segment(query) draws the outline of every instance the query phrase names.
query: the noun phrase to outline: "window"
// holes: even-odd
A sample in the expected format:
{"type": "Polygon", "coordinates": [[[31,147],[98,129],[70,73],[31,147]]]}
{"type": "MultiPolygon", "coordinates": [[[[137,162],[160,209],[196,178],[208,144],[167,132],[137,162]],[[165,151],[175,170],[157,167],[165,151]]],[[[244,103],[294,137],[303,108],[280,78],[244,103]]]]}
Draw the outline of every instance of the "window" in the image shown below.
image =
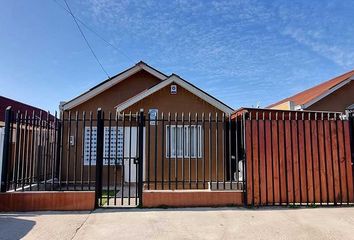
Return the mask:
{"type": "Polygon", "coordinates": [[[189,157],[196,158],[198,152],[198,158],[202,157],[202,130],[201,126],[197,126],[193,125],[189,126],[175,125],[170,125],[172,126],[166,125],[166,157],[170,157],[173,158],[177,156],[179,158],[185,157],[187,158],[189,157]]]}
{"type": "MultiPolygon", "coordinates": [[[[114,165],[116,160],[118,164],[122,164],[123,150],[123,128],[118,126],[118,131],[116,131],[116,127],[111,127],[111,129],[108,127],[104,127],[104,160],[103,164],[108,166],[108,159],[110,159],[110,165],[114,165]],[[117,154],[117,159],[116,158],[116,152],[117,154]]],[[[96,154],[97,132],[97,128],[92,126],[92,135],[90,127],[85,127],[84,146],[84,165],[89,165],[91,161],[91,165],[96,165],[96,154]]]]}

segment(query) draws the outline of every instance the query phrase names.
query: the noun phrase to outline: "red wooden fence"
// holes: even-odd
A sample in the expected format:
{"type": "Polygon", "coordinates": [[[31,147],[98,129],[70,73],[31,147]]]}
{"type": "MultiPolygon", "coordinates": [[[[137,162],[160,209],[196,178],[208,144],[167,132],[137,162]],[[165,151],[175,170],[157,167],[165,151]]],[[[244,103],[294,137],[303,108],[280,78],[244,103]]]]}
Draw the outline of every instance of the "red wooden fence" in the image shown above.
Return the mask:
{"type": "Polygon", "coordinates": [[[263,205],[276,205],[283,204],[287,205],[298,204],[304,205],[315,204],[349,204],[354,203],[353,177],[350,138],[350,132],[349,121],[340,119],[336,116],[320,114],[301,113],[284,117],[277,114],[272,116],[263,114],[260,120],[256,114],[250,114],[245,123],[245,136],[247,195],[247,204],[256,206],[263,205]]]}

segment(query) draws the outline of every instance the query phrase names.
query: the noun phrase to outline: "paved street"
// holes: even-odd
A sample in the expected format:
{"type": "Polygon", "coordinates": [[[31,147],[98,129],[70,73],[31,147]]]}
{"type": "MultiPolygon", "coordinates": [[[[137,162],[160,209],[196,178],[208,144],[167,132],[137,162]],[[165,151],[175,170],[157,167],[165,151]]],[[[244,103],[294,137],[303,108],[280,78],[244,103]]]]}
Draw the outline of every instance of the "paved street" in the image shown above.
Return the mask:
{"type": "Polygon", "coordinates": [[[22,213],[6,213],[0,214],[0,239],[132,239],[354,239],[354,208],[304,208],[298,209],[276,208],[266,208],[254,210],[239,208],[186,208],[184,209],[100,209],[93,212],[44,212],[22,213]]]}

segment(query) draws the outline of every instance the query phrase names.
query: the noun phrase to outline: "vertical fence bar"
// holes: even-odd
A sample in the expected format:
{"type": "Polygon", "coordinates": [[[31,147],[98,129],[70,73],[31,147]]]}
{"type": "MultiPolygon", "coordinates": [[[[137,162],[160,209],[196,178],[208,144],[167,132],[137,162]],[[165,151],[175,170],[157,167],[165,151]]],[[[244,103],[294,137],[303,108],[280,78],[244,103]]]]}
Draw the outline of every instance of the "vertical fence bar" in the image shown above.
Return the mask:
{"type": "Polygon", "coordinates": [[[64,133],[65,127],[65,111],[61,111],[61,122],[60,126],[58,126],[60,129],[61,136],[60,137],[60,148],[57,150],[60,151],[60,156],[59,160],[58,173],[59,171],[58,177],[59,191],[63,190],[62,189],[62,180],[63,166],[64,148],[64,139],[65,131],[64,133]]]}
{"type": "Polygon", "coordinates": [[[184,164],[185,156],[185,140],[186,136],[185,133],[184,118],[184,114],[183,112],[181,116],[182,126],[181,136],[182,140],[182,162],[181,166],[182,170],[182,189],[185,189],[185,174],[184,170],[185,166],[184,164]]]}
{"type": "Polygon", "coordinates": [[[174,168],[175,168],[174,174],[175,178],[175,189],[178,189],[178,115],[175,111],[175,160],[175,164],[174,168]]]}
{"type": "Polygon", "coordinates": [[[96,171],[95,192],[95,205],[96,209],[101,203],[103,202],[98,200],[101,199],[102,195],[102,177],[103,159],[103,155],[104,151],[103,147],[104,137],[104,115],[103,111],[99,108],[97,112],[97,134],[96,155],[96,171]]]}
{"type": "Polygon", "coordinates": [[[276,112],[275,121],[276,121],[277,139],[277,145],[276,143],[277,149],[277,156],[278,164],[277,162],[278,168],[278,174],[279,192],[279,204],[282,205],[282,187],[281,178],[280,161],[280,137],[279,119],[278,112],[276,112]]]}
{"type": "Polygon", "coordinates": [[[80,167],[80,172],[81,190],[85,189],[84,188],[84,167],[85,161],[84,163],[85,153],[85,137],[86,119],[86,115],[85,111],[83,111],[82,116],[82,124],[81,145],[81,150],[80,167]]]}
{"type": "Polygon", "coordinates": [[[291,112],[289,113],[289,117],[290,133],[290,145],[291,157],[292,181],[293,204],[294,206],[296,202],[296,199],[295,194],[296,196],[295,188],[295,184],[294,161],[294,155],[293,138],[293,130],[292,123],[291,112]]]}
{"type": "Polygon", "coordinates": [[[198,184],[199,180],[198,171],[199,165],[198,167],[199,155],[199,132],[198,117],[198,113],[196,113],[195,116],[195,138],[196,136],[195,143],[195,177],[196,189],[198,189],[198,184]]]}
{"type": "Polygon", "coordinates": [[[212,188],[212,116],[210,112],[209,115],[209,127],[208,131],[209,133],[208,135],[209,139],[208,140],[209,152],[208,156],[209,154],[209,185],[210,191],[212,188]]]}
{"type": "Polygon", "coordinates": [[[315,122],[316,136],[317,136],[316,140],[317,148],[317,153],[318,169],[319,183],[320,205],[324,204],[323,203],[322,192],[321,172],[321,162],[320,149],[319,138],[318,121],[318,115],[316,111],[315,116],[315,122]]]}
{"type": "MultiPolygon", "coordinates": [[[[91,190],[91,180],[92,162],[92,139],[93,125],[93,121],[92,117],[93,115],[91,110],[90,113],[90,117],[89,122],[90,120],[89,129],[90,129],[89,136],[89,157],[88,162],[89,160],[88,173],[88,189],[91,190]]],[[[97,129],[95,130],[97,131],[97,129]]],[[[97,134],[97,132],[95,133],[97,134]]]]}
{"type": "Polygon", "coordinates": [[[2,159],[1,174],[1,187],[0,192],[6,192],[7,187],[8,167],[10,160],[11,152],[9,151],[11,142],[10,141],[11,126],[12,116],[12,109],[11,107],[7,107],[5,113],[5,130],[4,134],[3,151],[2,159]]]}
{"type": "Polygon", "coordinates": [[[58,179],[59,189],[61,188],[60,183],[61,185],[61,180],[60,182],[61,176],[61,167],[62,159],[61,150],[62,146],[61,142],[62,138],[62,121],[59,120],[61,119],[57,119],[57,137],[56,144],[57,142],[56,155],[56,178],[58,179]]]}
{"type": "Polygon", "coordinates": [[[35,140],[36,122],[35,115],[35,111],[32,112],[31,124],[32,128],[31,135],[31,149],[30,164],[29,185],[29,189],[31,192],[32,188],[33,177],[33,173],[34,165],[33,167],[34,161],[35,140]]]}
{"type": "MultiPolygon", "coordinates": [[[[111,149],[111,119],[112,115],[111,112],[109,112],[108,117],[108,133],[105,133],[104,139],[105,138],[107,138],[108,142],[108,152],[107,156],[105,153],[104,156],[106,155],[107,165],[107,206],[109,206],[110,196],[110,171],[111,149]]],[[[106,152],[106,149],[104,149],[105,150],[106,152]]],[[[105,148],[105,146],[103,147],[105,148]]]]}
{"type": "Polygon", "coordinates": [[[54,117],[54,121],[52,125],[52,141],[53,141],[52,145],[52,150],[53,158],[51,166],[51,188],[52,192],[54,190],[55,180],[55,170],[57,159],[57,136],[58,132],[57,127],[58,123],[57,118],[57,112],[55,112],[54,117]]]}
{"type": "Polygon", "coordinates": [[[188,158],[189,162],[189,181],[188,179],[189,183],[189,189],[193,188],[192,187],[192,180],[191,169],[192,171],[191,164],[191,160],[192,152],[191,145],[192,147],[191,142],[191,114],[189,111],[188,120],[188,125],[189,123],[188,130],[188,154],[189,160],[188,158]]]}
{"type": "Polygon", "coordinates": [[[51,133],[50,126],[50,120],[49,115],[50,117],[50,113],[48,110],[47,114],[46,125],[47,123],[46,142],[46,146],[45,161],[45,165],[44,170],[45,174],[45,178],[44,182],[45,186],[45,190],[47,189],[46,186],[48,179],[48,166],[50,169],[50,163],[52,159],[51,160],[50,149],[50,131],[51,133]]]}
{"type": "Polygon", "coordinates": [[[132,113],[130,110],[129,115],[129,151],[128,168],[128,205],[130,205],[131,197],[131,167],[132,149],[132,113]]]}
{"type": "Polygon", "coordinates": [[[215,142],[215,148],[216,162],[215,166],[216,172],[216,188],[219,189],[219,182],[218,165],[219,165],[218,161],[219,157],[218,159],[219,150],[218,147],[219,140],[218,131],[219,133],[218,128],[219,128],[218,126],[219,124],[218,115],[216,112],[215,121],[216,125],[215,130],[216,139],[215,142]]]}
{"type": "Polygon", "coordinates": [[[69,190],[69,172],[71,152],[70,146],[71,144],[71,125],[71,112],[69,111],[68,117],[69,117],[68,121],[67,140],[67,150],[66,167],[66,190],[69,190]]]}
{"type": "MultiPolygon", "coordinates": [[[[205,155],[205,142],[206,144],[205,135],[205,115],[203,111],[202,116],[202,136],[203,140],[202,147],[203,148],[202,155],[202,169],[203,175],[202,173],[203,181],[203,189],[205,189],[206,188],[205,183],[206,185],[206,177],[205,170],[206,172],[205,155]]],[[[183,129],[182,127],[182,131],[183,133],[183,129]]]]}
{"type": "Polygon", "coordinates": [[[138,148],[139,158],[138,165],[139,163],[138,176],[138,186],[139,206],[142,207],[143,205],[143,166],[144,146],[144,123],[145,125],[144,112],[142,111],[140,111],[139,116],[139,127],[138,131],[139,131],[138,137],[139,135],[138,148]]]}
{"type": "Polygon", "coordinates": [[[221,119],[222,125],[222,160],[223,182],[223,189],[225,190],[226,185],[226,181],[225,177],[226,173],[226,153],[225,149],[226,145],[226,141],[225,140],[226,136],[225,131],[226,133],[225,115],[225,113],[222,113],[222,121],[221,119]]]}
{"type": "Polygon", "coordinates": [[[135,166],[135,174],[136,172],[135,181],[135,205],[138,205],[138,201],[139,183],[139,167],[138,169],[139,163],[139,155],[137,154],[141,154],[138,152],[139,148],[139,120],[140,116],[139,112],[136,112],[135,116],[136,132],[135,150],[135,162],[134,160],[135,166]]]}
{"type": "Polygon", "coordinates": [[[296,112],[295,115],[295,120],[296,128],[297,138],[296,136],[297,142],[296,141],[297,146],[297,150],[298,156],[297,154],[298,167],[299,185],[299,203],[301,207],[303,201],[302,190],[302,183],[301,166],[301,161],[300,154],[301,156],[300,149],[300,142],[299,137],[300,139],[299,123],[298,116],[298,112],[296,112]]]}
{"type": "MultiPolygon", "coordinates": [[[[231,115],[229,115],[228,118],[228,152],[229,172],[230,190],[232,190],[233,189],[232,184],[233,180],[232,167],[232,140],[231,142],[232,138],[231,139],[232,126],[231,115]]],[[[236,146],[235,150],[237,151],[237,134],[236,132],[236,136],[234,145],[236,146]]],[[[236,161],[236,155],[234,160],[236,161]]],[[[236,130],[236,126],[235,124],[235,128],[236,130]]]]}
{"type": "MultiPolygon", "coordinates": [[[[168,188],[170,191],[171,187],[171,157],[172,153],[171,149],[171,137],[172,133],[171,118],[171,114],[169,111],[168,116],[168,139],[169,137],[168,142],[168,188]]],[[[156,141],[157,135],[155,131],[155,133],[155,147],[156,145],[156,141]]],[[[157,173],[155,171],[155,180],[156,178],[157,173]]],[[[155,157],[157,151],[155,149],[155,157]]],[[[156,162],[155,163],[156,165],[156,162]]],[[[156,168],[155,169],[156,171],[156,168]]]]}
{"type": "Polygon", "coordinates": [[[283,131],[283,144],[284,150],[283,148],[284,157],[283,162],[284,160],[285,170],[285,177],[286,201],[286,205],[289,205],[289,199],[288,182],[288,176],[287,171],[288,173],[287,159],[286,142],[286,136],[285,138],[286,132],[286,127],[285,114],[283,111],[282,115],[283,131]]]}
{"type": "MultiPolygon", "coordinates": [[[[347,155],[346,141],[345,136],[345,126],[344,122],[349,120],[341,120],[342,122],[342,129],[343,143],[344,147],[343,148],[344,152],[343,154],[345,161],[345,176],[346,176],[345,180],[347,188],[346,195],[347,200],[346,204],[349,205],[350,203],[350,193],[349,195],[350,187],[349,178],[347,174],[348,174],[347,161],[349,160],[345,158],[349,155],[347,155]]],[[[349,114],[348,112],[347,114],[349,114]]]]}
{"type": "MultiPolygon", "coordinates": [[[[147,117],[147,135],[147,189],[150,190],[150,158],[150,149],[151,145],[150,140],[150,128],[151,130],[150,123],[150,112],[148,112],[147,117]]],[[[163,160],[163,153],[162,155],[162,162],[163,160]]],[[[163,144],[162,146],[162,151],[163,149],[163,144]]],[[[162,115],[163,117],[163,112],[162,115]]],[[[163,172],[163,169],[162,170],[163,172]]]]}
{"type": "Polygon", "coordinates": [[[39,130],[38,143],[37,160],[37,171],[36,169],[37,177],[37,190],[40,190],[41,172],[42,164],[43,143],[42,140],[43,120],[42,117],[43,117],[42,112],[41,110],[39,118],[39,130]]]}
{"type": "Polygon", "coordinates": [[[248,204],[248,200],[247,183],[248,185],[247,178],[247,160],[248,156],[246,154],[246,148],[250,146],[247,146],[246,143],[246,114],[244,113],[242,115],[240,127],[241,126],[240,132],[241,134],[242,151],[243,157],[243,161],[244,161],[242,165],[242,188],[244,200],[244,206],[247,206],[248,204]]]}
{"type": "Polygon", "coordinates": [[[266,184],[265,184],[266,198],[265,205],[267,205],[269,204],[268,199],[269,201],[268,184],[269,186],[268,179],[268,167],[267,150],[267,139],[266,122],[265,113],[264,111],[262,115],[263,127],[263,131],[264,151],[264,161],[265,177],[266,181],[265,179],[266,184]]]}
{"type": "Polygon", "coordinates": [[[74,190],[76,190],[77,172],[77,166],[78,144],[78,134],[79,120],[78,111],[76,111],[75,116],[75,124],[74,137],[73,144],[75,145],[74,148],[74,159],[73,176],[73,184],[74,190]]]}
{"type": "Polygon", "coordinates": [[[334,169],[335,171],[334,164],[333,156],[332,135],[332,125],[330,121],[330,115],[328,112],[327,117],[327,119],[329,123],[329,143],[330,149],[331,165],[332,173],[333,191],[333,197],[334,205],[337,205],[337,198],[335,192],[336,194],[335,178],[334,169]]]}
{"type": "MultiPolygon", "coordinates": [[[[13,176],[12,175],[12,171],[14,163],[13,155],[13,142],[14,124],[14,113],[15,112],[11,111],[10,131],[9,136],[9,142],[10,142],[9,146],[8,151],[10,154],[9,156],[10,162],[7,163],[7,172],[8,170],[7,177],[7,185],[6,187],[8,191],[10,189],[12,184],[13,184],[12,180],[13,176]]],[[[2,170],[0,166],[0,171],[2,170]]],[[[1,178],[0,181],[1,183],[1,178]]]]}
{"type": "Polygon", "coordinates": [[[261,182],[261,161],[260,144],[260,124],[259,113],[257,110],[256,114],[257,138],[257,153],[258,161],[257,165],[258,170],[256,174],[257,174],[258,182],[255,184],[258,184],[258,205],[262,205],[262,201],[261,182]]]}
{"type": "MultiPolygon", "coordinates": [[[[155,189],[157,188],[157,184],[158,178],[157,179],[158,169],[158,131],[157,127],[158,121],[157,122],[158,115],[156,115],[154,120],[154,175],[155,185],[155,189]]],[[[169,171],[169,183],[170,181],[170,170],[169,171]]],[[[171,125],[169,121],[169,128],[171,128],[171,125]]],[[[170,112],[169,114],[169,120],[170,118],[170,112]]],[[[169,160],[169,165],[170,163],[170,158],[169,160]]],[[[169,156],[171,153],[170,151],[169,156]]],[[[170,165],[169,168],[170,169],[170,165]]]]}
{"type": "Polygon", "coordinates": [[[122,156],[122,167],[121,184],[121,205],[125,204],[124,203],[124,196],[125,178],[125,114],[123,111],[122,120],[122,128],[123,140],[122,147],[123,151],[122,156]]]}
{"type": "MultiPolygon", "coordinates": [[[[162,126],[161,127],[162,131],[161,142],[161,185],[162,191],[164,188],[164,181],[165,165],[164,165],[166,157],[165,159],[165,123],[164,114],[162,111],[161,116],[161,122],[162,126]]],[[[155,184],[155,190],[156,188],[156,182],[155,184]]]]}
{"type": "Polygon", "coordinates": [[[119,159],[118,158],[118,147],[119,127],[119,114],[116,110],[115,119],[115,142],[114,140],[115,146],[115,151],[114,176],[114,205],[117,205],[117,173],[118,169],[117,167],[119,159]]]}
{"type": "Polygon", "coordinates": [[[322,111],[321,116],[322,129],[323,137],[323,154],[325,166],[325,171],[326,189],[326,204],[329,205],[329,194],[328,177],[328,171],[327,154],[327,150],[326,137],[325,139],[326,133],[324,121],[324,114],[322,111]]]}
{"type": "Polygon", "coordinates": [[[270,125],[269,123],[270,131],[270,147],[271,165],[272,165],[271,167],[272,185],[272,197],[273,199],[272,204],[274,207],[275,203],[275,187],[274,170],[274,166],[273,151],[273,125],[272,112],[269,112],[269,117],[270,125]]]}
{"type": "Polygon", "coordinates": [[[28,185],[29,181],[29,177],[30,161],[30,143],[31,139],[30,130],[31,125],[29,113],[27,111],[26,118],[25,117],[26,124],[25,128],[26,133],[25,150],[25,155],[24,159],[25,163],[24,170],[25,168],[24,175],[24,181],[25,185],[28,185]]]}
{"type": "Polygon", "coordinates": [[[22,162],[21,167],[21,179],[22,191],[24,191],[25,184],[26,178],[26,171],[27,163],[26,165],[27,157],[28,139],[28,114],[26,110],[25,113],[23,120],[22,118],[22,120],[24,123],[24,131],[23,135],[24,135],[23,139],[21,142],[21,148],[22,152],[21,161],[22,162]]]}
{"type": "Polygon", "coordinates": [[[340,201],[341,206],[343,203],[343,199],[342,182],[342,178],[340,162],[341,161],[340,158],[339,140],[338,137],[339,136],[338,131],[338,122],[336,112],[334,115],[335,126],[336,140],[336,141],[337,161],[339,178],[339,183],[340,201]]]}

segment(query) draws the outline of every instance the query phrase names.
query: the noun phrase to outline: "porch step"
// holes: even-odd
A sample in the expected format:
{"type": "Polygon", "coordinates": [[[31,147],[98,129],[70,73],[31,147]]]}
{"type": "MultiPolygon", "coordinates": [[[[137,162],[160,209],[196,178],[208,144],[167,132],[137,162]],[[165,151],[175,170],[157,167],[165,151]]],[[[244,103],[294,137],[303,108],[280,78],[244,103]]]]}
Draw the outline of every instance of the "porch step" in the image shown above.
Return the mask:
{"type": "Polygon", "coordinates": [[[231,190],[242,190],[243,186],[243,183],[241,182],[225,182],[225,185],[224,182],[208,182],[208,189],[212,191],[216,191],[231,190]]]}

